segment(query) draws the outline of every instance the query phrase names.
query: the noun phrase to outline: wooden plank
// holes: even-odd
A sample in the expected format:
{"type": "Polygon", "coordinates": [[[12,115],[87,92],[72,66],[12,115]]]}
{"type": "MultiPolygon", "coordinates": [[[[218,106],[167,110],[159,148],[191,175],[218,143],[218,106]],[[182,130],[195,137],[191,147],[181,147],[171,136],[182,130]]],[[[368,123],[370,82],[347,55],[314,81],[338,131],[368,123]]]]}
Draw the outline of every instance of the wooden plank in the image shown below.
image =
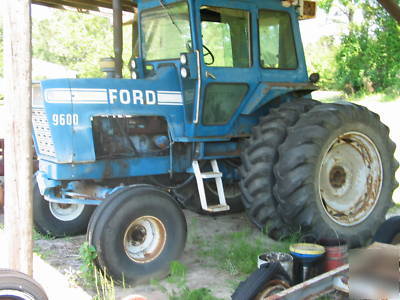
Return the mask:
{"type": "Polygon", "coordinates": [[[32,191],[32,146],[31,135],[32,131],[31,114],[32,73],[31,60],[31,0],[3,0],[4,34],[4,63],[5,85],[6,130],[5,141],[5,175],[5,213],[4,220],[6,240],[6,256],[8,268],[16,270],[32,275],[32,191]]]}
{"type": "MultiPolygon", "coordinates": [[[[62,1],[54,0],[32,0],[32,3],[35,4],[47,6],[51,6],[64,5],[76,8],[80,8],[94,10],[98,10],[98,7],[107,8],[112,9],[112,0],[66,0],[62,1]]],[[[128,0],[121,0],[121,4],[124,11],[133,12],[136,6],[136,1],[128,0]]]]}

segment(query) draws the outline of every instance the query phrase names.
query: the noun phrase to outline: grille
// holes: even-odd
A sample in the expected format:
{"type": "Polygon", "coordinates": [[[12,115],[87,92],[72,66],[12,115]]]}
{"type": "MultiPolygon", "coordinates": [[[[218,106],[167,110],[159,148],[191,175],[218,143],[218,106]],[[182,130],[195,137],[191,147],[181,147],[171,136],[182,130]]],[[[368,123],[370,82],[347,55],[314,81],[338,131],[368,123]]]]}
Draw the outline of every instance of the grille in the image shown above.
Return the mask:
{"type": "Polygon", "coordinates": [[[39,152],[44,155],[55,157],[55,149],[50,130],[49,125],[44,109],[32,109],[32,117],[33,127],[36,138],[38,145],[39,152]]]}

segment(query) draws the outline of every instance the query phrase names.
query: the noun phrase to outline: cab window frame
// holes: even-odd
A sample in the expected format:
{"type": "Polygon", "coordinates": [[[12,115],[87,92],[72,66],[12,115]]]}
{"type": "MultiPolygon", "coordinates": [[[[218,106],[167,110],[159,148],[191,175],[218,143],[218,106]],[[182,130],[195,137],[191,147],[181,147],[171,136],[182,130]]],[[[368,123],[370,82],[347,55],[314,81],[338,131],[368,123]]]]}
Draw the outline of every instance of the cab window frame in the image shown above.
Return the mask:
{"type": "Polygon", "coordinates": [[[201,43],[200,48],[203,57],[201,62],[208,68],[218,68],[241,69],[251,69],[254,65],[253,45],[252,44],[253,38],[253,34],[254,30],[252,24],[253,24],[252,20],[253,14],[251,9],[246,9],[234,7],[229,7],[213,5],[203,3],[200,7],[200,9],[205,6],[210,7],[221,9],[228,9],[242,11],[248,13],[248,30],[249,28],[248,37],[248,43],[247,47],[248,51],[248,60],[249,64],[245,67],[227,66],[214,66],[205,64],[204,55],[204,49],[202,46],[204,45],[203,40],[203,32],[201,16],[201,11],[199,14],[199,20],[200,20],[199,24],[200,30],[199,39],[201,43]]]}
{"type": "MultiPolygon", "coordinates": [[[[142,15],[144,12],[148,12],[150,10],[154,10],[161,7],[158,5],[153,7],[152,7],[141,10],[139,13],[138,21],[139,25],[139,40],[140,58],[141,56],[144,62],[153,63],[161,62],[166,61],[179,61],[180,57],[180,55],[177,56],[179,57],[164,58],[160,59],[147,59],[145,56],[146,53],[144,49],[145,39],[145,33],[143,32],[142,19],[142,15]]],[[[181,1],[176,1],[169,3],[165,4],[168,5],[176,5],[180,4],[185,3],[187,4],[189,25],[190,35],[192,46],[193,44],[194,38],[193,31],[193,27],[194,25],[192,24],[191,15],[190,4],[188,0],[179,0],[181,1]]]]}
{"type": "Polygon", "coordinates": [[[259,53],[258,57],[259,61],[259,65],[262,70],[298,70],[300,63],[299,65],[298,52],[297,45],[294,33],[292,16],[288,11],[272,9],[259,9],[258,11],[257,26],[257,33],[258,43],[259,53]],[[287,15],[289,19],[292,39],[293,40],[294,52],[296,60],[296,66],[293,68],[275,68],[267,67],[263,66],[262,62],[262,58],[261,37],[260,24],[261,14],[263,12],[275,12],[282,13],[287,15]]]}

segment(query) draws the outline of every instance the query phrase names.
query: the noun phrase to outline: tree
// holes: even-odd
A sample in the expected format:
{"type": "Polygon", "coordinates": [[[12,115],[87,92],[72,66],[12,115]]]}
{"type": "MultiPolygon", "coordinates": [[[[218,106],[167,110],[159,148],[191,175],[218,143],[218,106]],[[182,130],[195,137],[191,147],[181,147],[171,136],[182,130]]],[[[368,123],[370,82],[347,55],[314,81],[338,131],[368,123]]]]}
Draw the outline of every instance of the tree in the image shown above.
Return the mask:
{"type": "Polygon", "coordinates": [[[396,22],[384,9],[374,2],[370,1],[362,2],[363,18],[361,25],[352,24],[351,29],[348,33],[342,36],[340,47],[336,57],[337,69],[336,78],[340,88],[345,88],[352,92],[364,91],[368,92],[394,90],[400,86],[400,27],[396,22]]]}

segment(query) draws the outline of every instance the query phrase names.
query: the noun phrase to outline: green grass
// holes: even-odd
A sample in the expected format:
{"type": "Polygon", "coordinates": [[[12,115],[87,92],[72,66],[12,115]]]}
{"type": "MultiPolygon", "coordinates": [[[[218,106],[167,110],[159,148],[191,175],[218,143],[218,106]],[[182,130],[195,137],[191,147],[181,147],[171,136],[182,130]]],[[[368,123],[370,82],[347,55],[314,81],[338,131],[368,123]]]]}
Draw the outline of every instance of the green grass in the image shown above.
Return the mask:
{"type": "Polygon", "coordinates": [[[40,233],[35,230],[33,230],[33,240],[53,240],[56,238],[54,237],[46,234],[46,235],[40,233]]]}
{"type": "Polygon", "coordinates": [[[326,94],[321,95],[323,98],[316,99],[324,103],[329,103],[336,102],[342,100],[362,104],[362,102],[388,102],[400,100],[400,91],[390,91],[386,93],[370,93],[360,92],[352,95],[338,94],[335,92],[326,91],[326,94]]]}
{"type": "Polygon", "coordinates": [[[243,231],[218,235],[206,244],[202,243],[199,248],[199,255],[208,259],[210,258],[213,260],[213,264],[234,276],[244,276],[253,272],[257,267],[257,257],[261,254],[267,252],[289,252],[289,246],[293,243],[298,242],[300,238],[300,234],[293,234],[288,238],[279,242],[266,243],[267,239],[265,235],[261,234],[252,234],[249,229],[243,231]]]}
{"type": "Polygon", "coordinates": [[[346,98],[348,101],[355,102],[362,104],[362,102],[390,102],[398,100],[400,100],[400,94],[397,92],[391,92],[389,93],[374,93],[370,94],[366,93],[357,93],[353,95],[347,96],[346,98]]]}
{"type": "Polygon", "coordinates": [[[34,246],[33,251],[37,256],[44,260],[48,259],[49,258],[55,254],[55,251],[53,250],[47,249],[49,250],[43,250],[39,247],[38,246],[34,246]]]}
{"type": "Polygon", "coordinates": [[[203,288],[191,289],[188,287],[186,278],[187,272],[187,267],[183,264],[178,261],[173,261],[170,265],[170,276],[166,280],[169,284],[173,285],[173,289],[168,289],[158,281],[154,280],[153,279],[152,284],[165,294],[169,300],[223,300],[213,296],[211,290],[207,288],[203,288]]]}

